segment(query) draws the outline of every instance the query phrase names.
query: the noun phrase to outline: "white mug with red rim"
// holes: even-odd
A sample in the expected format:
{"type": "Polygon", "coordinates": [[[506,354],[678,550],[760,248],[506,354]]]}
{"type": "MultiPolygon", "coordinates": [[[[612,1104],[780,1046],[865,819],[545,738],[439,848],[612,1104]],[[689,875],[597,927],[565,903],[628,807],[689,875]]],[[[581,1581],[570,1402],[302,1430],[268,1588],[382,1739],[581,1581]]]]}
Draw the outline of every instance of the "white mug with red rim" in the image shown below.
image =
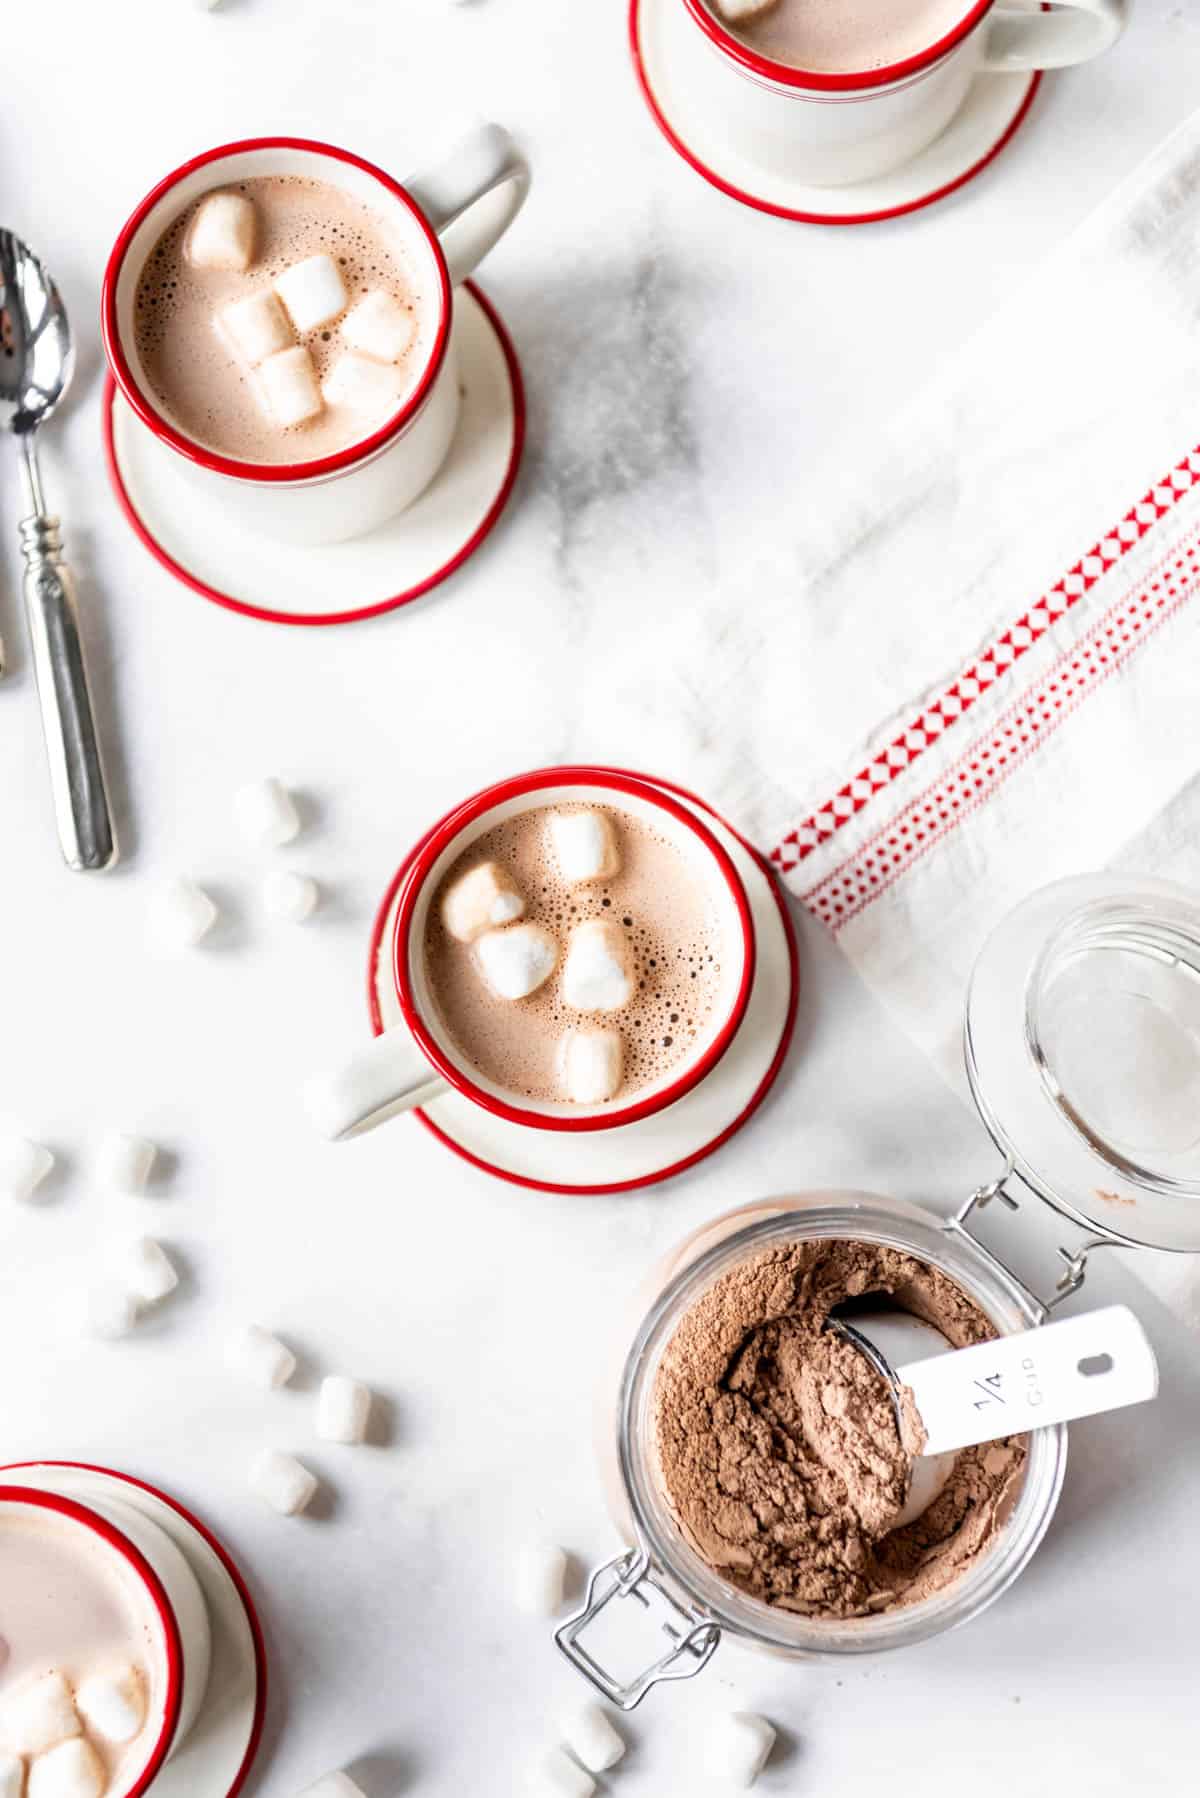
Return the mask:
{"type": "Polygon", "coordinates": [[[119,235],[107,265],[102,292],[102,331],[109,364],[122,396],[142,423],[220,504],[222,514],[252,532],[299,544],[340,541],[365,534],[401,512],[428,487],[448,454],[459,416],[460,388],[452,331],[455,290],[497,243],[523,206],[530,180],[528,164],[506,131],[496,124],[479,124],[467,132],[436,163],[401,183],[354,153],[319,142],[278,136],[234,142],[197,156],[167,176],[139,204],[119,235]],[[398,234],[420,275],[423,293],[435,312],[425,363],[401,409],[369,437],[321,459],[291,464],[258,464],[235,461],[189,439],[162,410],[144,381],[133,332],[134,301],[143,263],[162,233],[186,207],[210,189],[263,175],[300,175],[323,180],[365,202],[398,234]]]}
{"type": "Polygon", "coordinates": [[[736,151],[772,171],[815,186],[839,186],[876,178],[910,161],[938,137],[962,106],[974,78],[985,72],[1009,73],[1068,66],[1096,56],[1113,45],[1127,22],[1128,0],[1061,0],[1047,11],[1012,10],[999,0],[964,0],[962,17],[953,30],[902,62],[854,73],[808,71],[768,60],[735,36],[704,0],[672,0],[665,9],[666,53],[678,67],[673,72],[736,151]]]}
{"type": "Polygon", "coordinates": [[[111,1558],[123,1578],[131,1579],[146,1597],[145,1614],[154,1621],[147,1635],[151,1740],[145,1756],[105,1798],[138,1798],[150,1789],[160,1771],[185,1741],[197,1717],[208,1686],[211,1655],[210,1623],[206,1604],[194,1572],[176,1544],[147,1515],[116,1499],[90,1497],[84,1502],[50,1490],[0,1480],[0,1528],[5,1513],[37,1519],[50,1516],[90,1537],[89,1553],[111,1558]]]}
{"type": "Polygon", "coordinates": [[[404,1023],[373,1039],[339,1068],[308,1083],[306,1105],[317,1130],[332,1140],[355,1135],[452,1089],[505,1121],[539,1130],[585,1133],[633,1124],[671,1106],[705,1079],[732,1044],[747,1009],[756,962],[755,929],[745,888],[729,854],[697,813],[640,777],[605,769],[573,766],[542,770],[498,783],[468,799],[433,828],[416,853],[400,891],[390,949],[395,989],[404,1023]],[[722,983],[712,1020],[687,1061],[627,1101],[592,1107],[520,1099],[483,1076],[465,1060],[438,1016],[428,988],[423,949],[428,914],[444,874],[473,842],[510,818],[531,809],[578,802],[622,810],[650,824],[682,854],[710,895],[722,944],[722,983]]]}

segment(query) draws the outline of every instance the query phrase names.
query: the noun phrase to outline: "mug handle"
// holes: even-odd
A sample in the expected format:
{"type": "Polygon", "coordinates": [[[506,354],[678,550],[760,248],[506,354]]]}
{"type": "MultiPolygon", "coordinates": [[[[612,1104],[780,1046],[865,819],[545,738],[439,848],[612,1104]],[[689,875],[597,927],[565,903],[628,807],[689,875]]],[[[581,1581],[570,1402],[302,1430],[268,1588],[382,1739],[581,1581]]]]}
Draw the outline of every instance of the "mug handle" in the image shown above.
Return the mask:
{"type": "Polygon", "coordinates": [[[368,1131],[395,1115],[427,1103],[450,1089],[447,1082],[431,1068],[405,1028],[397,1026],[376,1037],[334,1071],[311,1079],[304,1089],[304,1103],[310,1119],[318,1133],[334,1142],[368,1131]]]}
{"type": "Polygon", "coordinates": [[[1064,67],[1083,62],[1109,49],[1118,40],[1128,20],[1129,0],[1060,0],[1047,12],[1020,13],[1000,10],[993,14],[988,27],[982,67],[993,72],[1013,72],[1064,67]]]}
{"type": "Polygon", "coordinates": [[[516,217],[528,194],[531,176],[528,163],[509,133],[497,123],[480,122],[464,133],[434,164],[404,179],[403,185],[441,241],[453,286],[465,280],[492,249],[516,217]]]}

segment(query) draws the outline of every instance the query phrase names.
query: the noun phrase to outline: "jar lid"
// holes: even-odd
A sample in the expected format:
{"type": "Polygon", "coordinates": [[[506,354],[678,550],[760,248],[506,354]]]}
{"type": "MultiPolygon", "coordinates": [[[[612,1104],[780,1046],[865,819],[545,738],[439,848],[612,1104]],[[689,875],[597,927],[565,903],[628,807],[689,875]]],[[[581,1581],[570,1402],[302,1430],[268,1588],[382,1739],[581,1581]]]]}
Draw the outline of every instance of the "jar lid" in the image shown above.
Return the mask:
{"type": "Polygon", "coordinates": [[[1007,916],[989,938],[975,966],[968,989],[964,1046],[967,1072],[975,1102],[991,1135],[1021,1180],[1055,1209],[1114,1243],[1179,1251],[1200,1251],[1200,901],[1188,890],[1168,882],[1109,873],[1062,880],[1035,893],[1007,916]]]}

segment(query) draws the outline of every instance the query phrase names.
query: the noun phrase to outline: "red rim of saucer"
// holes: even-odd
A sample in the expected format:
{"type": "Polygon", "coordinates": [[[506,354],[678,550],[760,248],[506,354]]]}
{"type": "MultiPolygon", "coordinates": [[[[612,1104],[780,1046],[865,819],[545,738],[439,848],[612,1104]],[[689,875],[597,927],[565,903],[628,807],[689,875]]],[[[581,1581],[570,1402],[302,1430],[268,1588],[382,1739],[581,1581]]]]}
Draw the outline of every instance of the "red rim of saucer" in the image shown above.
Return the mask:
{"type": "Polygon", "coordinates": [[[727,197],[754,210],[792,222],[832,227],[868,225],[906,216],[942,201],[982,173],[1005,149],[1025,121],[1043,78],[1042,71],[1033,72],[1020,106],[999,137],[975,163],[946,183],[915,199],[892,206],[853,214],[832,214],[786,207],[737,187],[696,155],[678,134],[664,112],[651,83],[641,49],[639,22],[644,0],[629,0],[629,43],[635,74],[646,105],[657,127],[677,154],[705,181],[727,197]]]}
{"type": "Polygon", "coordinates": [[[874,69],[848,73],[825,72],[806,70],[762,56],[728,30],[701,0],[683,0],[692,18],[713,44],[748,73],[779,85],[816,92],[853,92],[890,85],[928,69],[954,49],[977,27],[996,0],[973,0],[964,18],[931,46],[897,62],[874,69]]]}
{"type": "Polygon", "coordinates": [[[449,341],[453,295],[444,254],[438,238],[405,188],[380,168],[353,153],[318,140],[284,136],[238,139],[195,156],[164,177],[137,206],[119,233],[106,267],[101,292],[101,334],[111,369],[128,404],[152,433],[187,459],[211,471],[254,484],[303,481],[323,477],[368,459],[407,427],[422,408],[443,365],[449,341]],[[440,308],[434,343],[419,381],[398,411],[369,436],[329,456],[292,464],[261,464],[238,461],[208,450],[180,432],[146,397],[138,385],[119,339],[116,296],[121,272],[133,238],[151,211],[185,178],[219,160],[264,150],[294,150],[326,157],[355,168],[374,179],[408,211],[432,251],[438,281],[440,308]]]}
{"type": "Polygon", "coordinates": [[[748,898],[730,856],[701,819],[650,782],[622,772],[585,765],[567,765],[536,770],[501,781],[469,797],[431,828],[416,850],[396,917],[392,947],[392,969],[404,1021],[425,1057],[450,1085],[492,1114],[514,1124],[568,1134],[589,1133],[631,1125],[668,1108],[696,1087],[721,1060],[743,1022],[756,969],[756,939],[748,898]],[[447,1056],[426,1025],[414,998],[406,951],[415,908],[432,864],[464,829],[497,806],[553,787],[597,786],[656,805],[693,834],[715,862],[734,904],[742,934],[742,968],[732,1003],[721,1026],[697,1061],[667,1086],[640,1101],[589,1117],[545,1113],[512,1104],[477,1085],[447,1056]]]}
{"type": "Polygon", "coordinates": [[[495,306],[473,280],[462,284],[470,290],[497,338],[509,376],[513,407],[513,439],[509,463],[493,502],[464,545],[444,565],[409,589],[371,605],[327,614],[303,616],[257,606],[212,587],[194,576],[160,544],[135,508],[124,481],[115,449],[113,410],[118,389],[111,372],[107,375],[102,404],[103,447],[109,479],[119,506],[133,532],[158,563],[180,583],[211,603],[258,621],[300,627],[322,627],[362,621],[391,612],[418,599],[447,580],[475,553],[498,523],[513,490],[523,454],[526,426],[524,385],[515,346],[495,306]]]}
{"type": "MultiPolygon", "coordinates": [[[[501,1181],[530,1191],[577,1196],[603,1196],[630,1192],[666,1182],[708,1158],[741,1130],[763,1103],[779,1075],[793,1038],[799,998],[799,956],[795,929],[776,876],[768,860],[708,804],[684,786],[636,771],[602,768],[597,772],[625,775],[695,805],[725,827],[750,854],[763,872],[778,911],[786,942],[789,964],[789,1001],[779,1042],[765,1074],[742,1112],[713,1139],[665,1168],[627,1180],[592,1184],[567,1184],[538,1180],[495,1165],[466,1148],[418,1107],[411,1114],[442,1144],[463,1161],[501,1181]]],[[[375,976],[389,915],[398,891],[424,843],[415,844],[394,874],[378,909],[371,933],[367,966],[368,1008],[373,1032],[378,1036],[384,1031],[375,976]]]]}
{"type": "Polygon", "coordinates": [[[162,1630],[166,1665],[166,1689],[162,1721],[151,1753],[135,1783],[129,1788],[125,1798],[138,1798],[147,1791],[163,1765],[177,1730],[182,1702],[183,1654],[178,1623],[162,1581],[141,1551],[104,1517],[88,1507],[86,1503],[40,1489],[0,1483],[0,1503],[20,1503],[51,1511],[80,1525],[112,1548],[132,1569],[148,1593],[162,1630]]]}
{"type": "Polygon", "coordinates": [[[54,1460],[34,1460],[0,1467],[0,1476],[45,1468],[94,1473],[146,1492],[166,1505],[200,1536],[217,1557],[233,1584],[243,1608],[250,1631],[254,1650],[256,1681],[255,1707],[250,1736],[240,1768],[222,1798],[238,1798],[257,1756],[263,1735],[268,1687],[268,1671],[263,1630],[255,1605],[240,1570],[223,1544],[193,1513],[160,1488],[121,1471],[90,1463],[54,1460]]]}

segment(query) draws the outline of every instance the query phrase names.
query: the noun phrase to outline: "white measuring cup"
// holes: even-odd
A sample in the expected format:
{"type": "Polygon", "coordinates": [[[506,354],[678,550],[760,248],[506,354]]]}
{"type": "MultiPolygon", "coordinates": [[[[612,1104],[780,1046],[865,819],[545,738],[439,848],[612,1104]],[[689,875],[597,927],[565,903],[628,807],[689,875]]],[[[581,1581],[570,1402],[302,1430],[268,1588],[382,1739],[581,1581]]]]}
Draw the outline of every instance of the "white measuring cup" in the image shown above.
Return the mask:
{"type": "Polygon", "coordinates": [[[923,1452],[913,1459],[907,1501],[893,1528],[912,1522],[928,1508],[949,1479],[958,1452],[968,1446],[1150,1400],[1158,1393],[1157,1361],[1144,1329],[1128,1306],[1115,1305],[957,1350],[934,1326],[900,1309],[829,1318],[829,1327],[865,1355],[891,1387],[900,1421],[900,1391],[907,1388],[925,1434],[923,1452]]]}

